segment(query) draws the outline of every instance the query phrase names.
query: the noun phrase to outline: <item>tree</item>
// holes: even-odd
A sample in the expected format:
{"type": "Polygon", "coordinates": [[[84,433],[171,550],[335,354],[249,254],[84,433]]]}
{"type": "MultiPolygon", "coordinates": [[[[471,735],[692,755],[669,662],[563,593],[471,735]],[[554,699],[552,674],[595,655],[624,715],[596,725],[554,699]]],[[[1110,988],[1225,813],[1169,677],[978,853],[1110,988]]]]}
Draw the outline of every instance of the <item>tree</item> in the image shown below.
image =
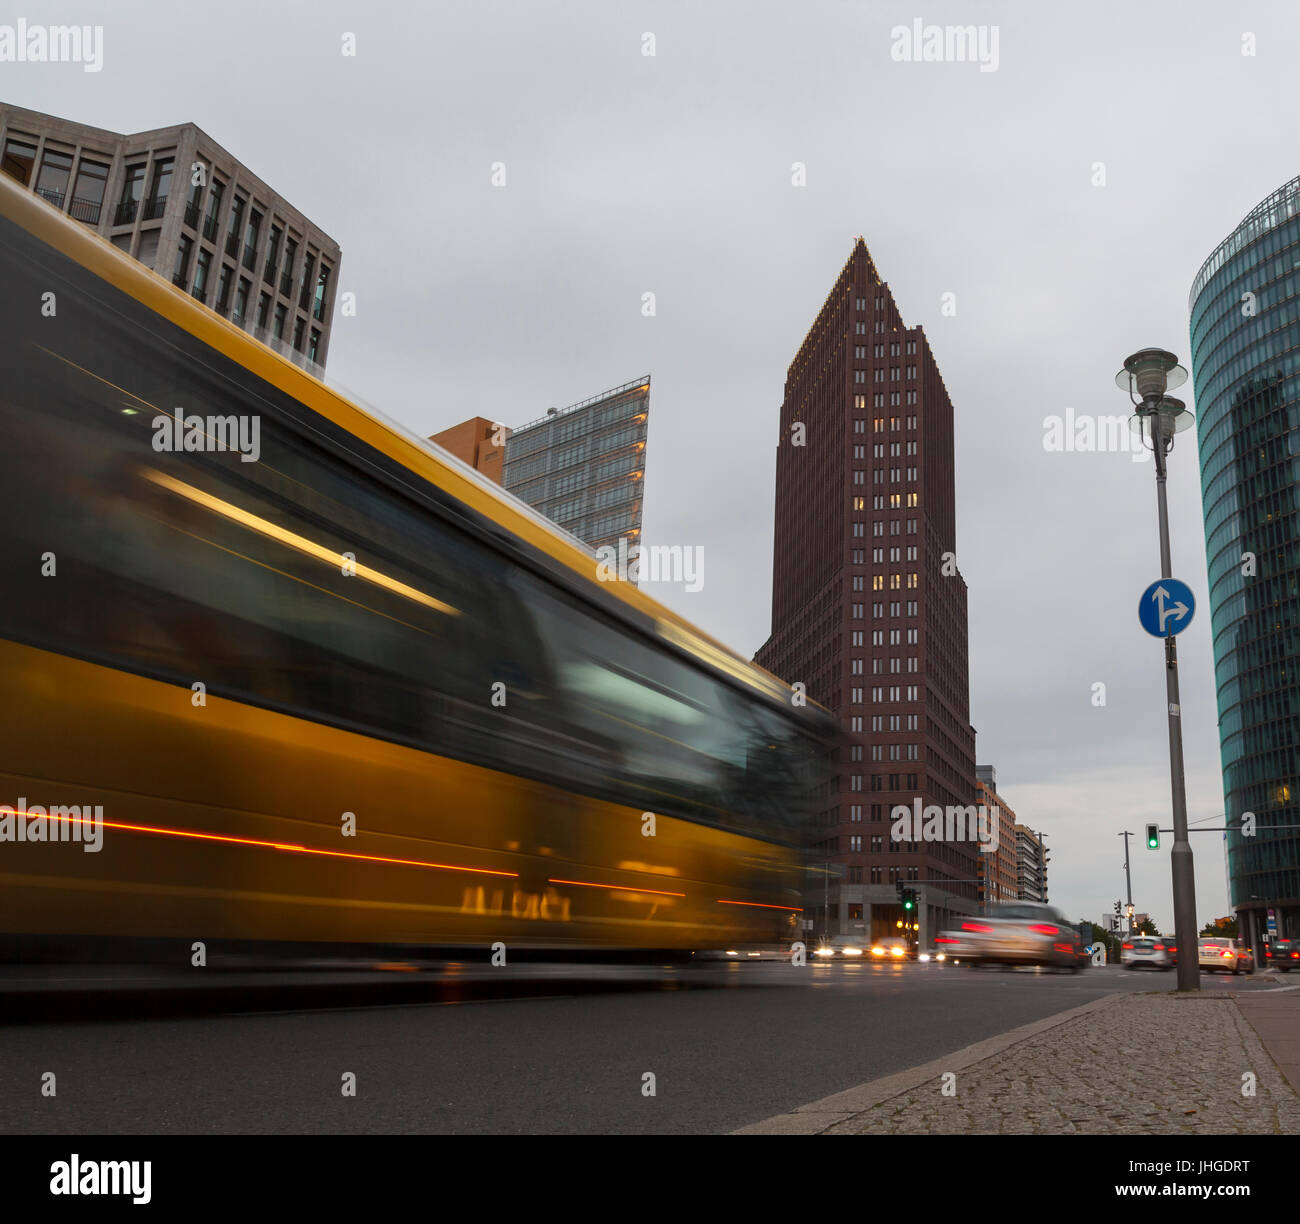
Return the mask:
{"type": "Polygon", "coordinates": [[[1234,917],[1218,918],[1206,924],[1199,933],[1203,937],[1218,937],[1237,938],[1239,933],[1237,919],[1234,917]]]}
{"type": "Polygon", "coordinates": [[[1153,936],[1160,936],[1161,934],[1156,925],[1150,918],[1146,918],[1137,930],[1137,934],[1153,936]]]}

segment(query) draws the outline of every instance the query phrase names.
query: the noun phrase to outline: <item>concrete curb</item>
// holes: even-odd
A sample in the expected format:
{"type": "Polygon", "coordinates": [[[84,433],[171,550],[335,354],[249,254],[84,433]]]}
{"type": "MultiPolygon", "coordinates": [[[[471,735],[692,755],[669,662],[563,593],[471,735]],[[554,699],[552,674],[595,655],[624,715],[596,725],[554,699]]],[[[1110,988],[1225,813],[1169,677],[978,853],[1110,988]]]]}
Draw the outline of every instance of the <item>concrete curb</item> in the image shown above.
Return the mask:
{"type": "Polygon", "coordinates": [[[998,1035],[913,1068],[884,1077],[804,1105],[789,1113],[778,1115],[733,1131],[738,1135],[805,1135],[820,1134],[884,1101],[915,1089],[947,1072],[959,1072],[974,1064],[1001,1053],[1010,1047],[1077,1018],[1104,1009],[1129,996],[1125,993],[1115,993],[998,1035]]]}

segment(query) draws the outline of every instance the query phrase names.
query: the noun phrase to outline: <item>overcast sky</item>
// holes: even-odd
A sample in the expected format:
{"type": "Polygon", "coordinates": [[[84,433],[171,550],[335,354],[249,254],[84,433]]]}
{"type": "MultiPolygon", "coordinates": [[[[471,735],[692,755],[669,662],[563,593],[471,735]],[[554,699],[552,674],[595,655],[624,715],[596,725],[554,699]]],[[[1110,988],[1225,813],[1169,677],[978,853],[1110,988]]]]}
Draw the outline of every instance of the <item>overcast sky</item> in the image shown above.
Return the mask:
{"type": "MultiPolygon", "coordinates": [[[[104,26],[103,71],[68,65],[0,64],[0,99],[123,132],[194,121],[324,228],[344,248],[340,289],[357,294],[358,317],[335,319],[330,375],[422,435],[476,414],[517,424],[648,372],[653,375],[644,524],[645,542],[704,546],[704,589],[652,588],[652,593],[748,656],[769,634],[775,433],[786,368],[861,233],[910,326],[924,325],[956,409],[958,561],[970,589],[970,695],[978,761],[996,766],[1000,791],[1022,821],[1049,834],[1051,898],[1073,917],[1097,920],[1124,891],[1121,829],[1133,830],[1133,900],[1167,930],[1172,916],[1167,836],[1154,854],[1140,840],[1145,821],[1171,822],[1162,648],[1137,625],[1137,596],[1159,573],[1153,465],[1125,454],[1047,453],[1045,417],[1126,412],[1112,377],[1129,352],[1156,344],[1188,360],[1188,289],[1202,261],[1262,197],[1298,174],[1295,79],[1300,17],[1293,3],[904,4],[867,2],[443,3],[45,3],[29,0],[0,21],[104,26]],[[997,27],[997,64],[896,62],[891,31],[926,22],[997,27]],[[792,187],[792,163],[806,164],[807,186],[792,187]],[[642,316],[643,293],[656,294],[656,316],[642,316]],[[956,315],[940,314],[943,294],[956,294],[956,315]]],[[[1173,569],[1198,595],[1197,620],[1180,638],[1189,817],[1220,825],[1223,806],[1195,433],[1187,433],[1170,459],[1173,569]]],[[[1220,834],[1194,835],[1199,923],[1228,911],[1220,834]]]]}

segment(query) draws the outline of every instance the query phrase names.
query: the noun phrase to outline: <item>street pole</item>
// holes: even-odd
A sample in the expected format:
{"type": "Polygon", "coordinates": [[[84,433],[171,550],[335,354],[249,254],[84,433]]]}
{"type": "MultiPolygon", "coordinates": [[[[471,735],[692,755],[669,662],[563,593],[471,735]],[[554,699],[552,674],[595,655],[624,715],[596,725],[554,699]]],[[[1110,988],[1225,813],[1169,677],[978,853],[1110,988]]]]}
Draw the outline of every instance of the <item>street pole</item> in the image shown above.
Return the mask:
{"type": "MultiPolygon", "coordinates": [[[[1179,991],[1199,991],[1199,947],[1197,937],[1193,856],[1188,834],[1176,637],[1172,633],[1165,638],[1165,655],[1168,713],[1168,730],[1174,830],[1171,865],[1175,926],[1178,949],[1177,979],[1179,991]]],[[[1156,467],[1162,579],[1172,579],[1166,484],[1165,444],[1157,416],[1150,417],[1156,467]]]]}
{"type": "Polygon", "coordinates": [[[1131,881],[1129,846],[1128,840],[1131,835],[1129,831],[1118,834],[1125,839],[1125,867],[1127,894],[1127,911],[1129,931],[1129,936],[1133,936],[1133,922],[1131,914],[1133,903],[1131,881]]]}

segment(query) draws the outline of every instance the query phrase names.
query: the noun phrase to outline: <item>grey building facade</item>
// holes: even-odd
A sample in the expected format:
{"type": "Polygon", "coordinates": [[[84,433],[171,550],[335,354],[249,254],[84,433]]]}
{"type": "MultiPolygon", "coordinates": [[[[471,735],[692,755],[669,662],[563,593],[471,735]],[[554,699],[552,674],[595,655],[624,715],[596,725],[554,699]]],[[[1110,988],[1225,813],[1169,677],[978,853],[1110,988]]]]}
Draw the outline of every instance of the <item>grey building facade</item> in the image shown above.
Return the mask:
{"type": "Polygon", "coordinates": [[[649,375],[561,409],[552,409],[547,415],[515,429],[507,439],[503,486],[593,549],[640,544],[650,387],[649,375]]]}
{"type": "Polygon", "coordinates": [[[90,228],[212,310],[307,369],[323,370],[327,358],[341,255],[338,244],[196,125],[186,124],[131,134],[117,133],[0,103],[0,148],[3,171],[62,212],[90,228]]]}

